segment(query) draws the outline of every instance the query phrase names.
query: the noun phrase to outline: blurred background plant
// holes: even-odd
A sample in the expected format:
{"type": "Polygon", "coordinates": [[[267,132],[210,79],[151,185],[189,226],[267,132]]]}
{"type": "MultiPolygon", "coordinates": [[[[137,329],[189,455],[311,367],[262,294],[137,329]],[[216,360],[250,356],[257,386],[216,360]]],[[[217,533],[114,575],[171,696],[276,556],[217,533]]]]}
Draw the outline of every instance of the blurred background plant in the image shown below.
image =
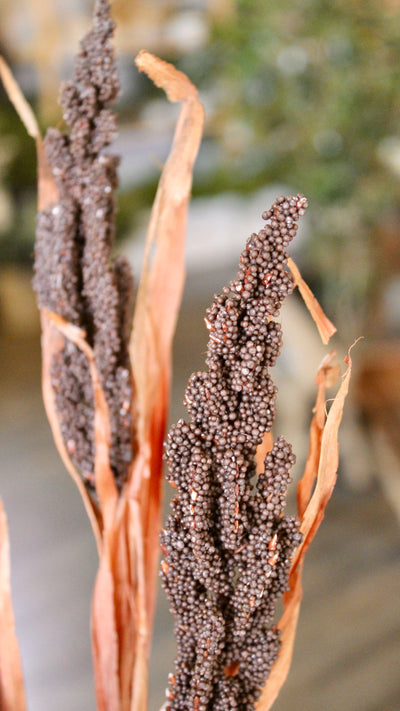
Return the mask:
{"type": "MultiPolygon", "coordinates": [[[[368,340],[357,348],[353,400],[341,444],[343,477],[355,488],[375,497],[365,500],[351,547],[342,539],[339,559],[331,565],[354,566],[354,540],[371,524],[383,538],[365,542],[364,569],[388,575],[370,585],[371,595],[384,589],[393,578],[393,560],[398,569],[398,548],[393,542],[399,532],[389,518],[386,500],[400,519],[400,238],[400,92],[398,79],[400,48],[400,0],[303,0],[113,0],[122,91],[119,103],[119,136],[114,150],[121,155],[118,226],[120,246],[140,271],[140,248],[161,165],[167,155],[177,112],[134,66],[135,53],[144,47],[180,67],[198,87],[206,110],[205,136],[194,172],[193,201],[189,217],[188,271],[189,281],[176,348],[177,375],[172,415],[174,420],[182,414],[177,398],[181,398],[189,372],[201,366],[207,336],[197,328],[212,293],[229,278],[249,231],[259,228],[259,215],[280,192],[303,192],[309,200],[308,223],[293,246],[296,261],[337,328],[345,345],[361,334],[368,340]],[[387,500],[378,498],[373,482],[378,478],[387,500]]],[[[31,470],[47,471],[53,483],[52,468],[59,466],[55,455],[51,462],[44,418],[37,420],[39,371],[38,320],[30,285],[36,205],[35,149],[0,87],[0,341],[2,369],[0,414],[8,419],[1,484],[10,519],[12,555],[18,558],[19,538],[13,533],[12,502],[19,502],[16,469],[26,469],[25,491],[32,501],[38,484],[31,470]],[[38,451],[23,454],[28,429],[38,451]]],[[[59,81],[70,76],[78,41],[89,27],[92,0],[0,0],[0,48],[44,127],[63,120],[57,102],[59,81]]],[[[294,299],[287,315],[278,407],[290,413],[283,426],[302,457],[305,444],[301,434],[291,434],[291,426],[302,428],[312,398],[305,380],[311,381],[321,352],[294,299]],[[293,379],[300,395],[293,399],[293,379]]],[[[395,670],[389,683],[382,670],[386,686],[374,707],[369,686],[365,684],[366,703],[351,695],[345,709],[392,711],[400,706],[400,691],[395,670]]],[[[34,668],[39,658],[32,635],[30,662],[28,633],[21,650],[28,662],[28,692],[34,688],[34,668]]],[[[70,559],[87,554],[90,544],[81,545],[87,522],[69,514],[80,537],[70,559]]],[[[53,496],[62,491],[58,523],[69,517],[65,504],[71,484],[65,477],[65,486],[54,482],[53,496]]],[[[359,611],[375,603],[358,598],[351,587],[342,630],[349,620],[350,599],[359,611]]],[[[353,508],[340,499],[336,519],[346,529],[345,517],[353,508]]],[[[329,711],[328,688],[325,683],[315,700],[329,711]]],[[[63,708],[61,698],[46,705],[38,689],[37,708],[63,708]]],[[[85,568],[89,596],[95,567],[94,550],[90,568],[85,568]]],[[[369,650],[375,649],[383,622],[370,635],[369,650]]],[[[17,623],[27,604],[16,592],[17,623]]],[[[392,658],[382,653],[382,669],[391,670],[392,658]]],[[[386,600],[388,636],[395,629],[386,600]]],[[[88,646],[79,666],[86,671],[90,652],[88,646]]],[[[314,579],[329,580],[329,573],[317,571],[314,579]]],[[[26,540],[21,540],[20,551],[26,558],[26,540]]],[[[336,685],[331,708],[337,709],[336,685]]],[[[65,708],[72,708],[71,688],[65,708]]],[[[327,561],[328,535],[322,558],[327,561]]],[[[359,638],[352,628],[352,645],[359,638]]],[[[82,709],[82,692],[75,703],[82,709]]],[[[48,506],[37,497],[36,506],[48,506]]],[[[44,526],[43,546],[49,532],[44,526]]],[[[307,709],[314,709],[308,696],[307,709]]],[[[79,571],[76,586],[83,581],[79,571]]]]}
{"type": "MultiPolygon", "coordinates": [[[[400,103],[397,60],[400,48],[400,6],[393,0],[377,3],[373,0],[329,3],[321,0],[270,2],[247,0],[125,2],[114,0],[122,79],[120,144],[124,144],[119,223],[121,237],[130,234],[142,207],[150,204],[158,174],[156,162],[163,160],[175,108],[160,108],[162,100],[144,77],[138,77],[132,59],[142,45],[176,63],[199,86],[207,112],[206,135],[194,184],[194,195],[213,195],[231,190],[246,194],[272,183],[286,184],[307,194],[310,202],[310,235],[299,261],[307,263],[308,275],[346,334],[383,335],[386,329],[398,332],[400,325],[396,312],[400,289],[400,254],[397,223],[400,210],[400,139],[398,121],[400,103]],[[139,143],[140,155],[134,153],[139,143]]],[[[68,76],[78,39],[89,24],[90,1],[55,2],[17,0],[13,3],[1,2],[1,48],[14,66],[19,81],[46,126],[60,117],[56,101],[60,79],[68,76]]],[[[0,120],[1,209],[1,261],[30,260],[35,188],[33,147],[16,121],[12,110],[2,94],[0,120]]]]}

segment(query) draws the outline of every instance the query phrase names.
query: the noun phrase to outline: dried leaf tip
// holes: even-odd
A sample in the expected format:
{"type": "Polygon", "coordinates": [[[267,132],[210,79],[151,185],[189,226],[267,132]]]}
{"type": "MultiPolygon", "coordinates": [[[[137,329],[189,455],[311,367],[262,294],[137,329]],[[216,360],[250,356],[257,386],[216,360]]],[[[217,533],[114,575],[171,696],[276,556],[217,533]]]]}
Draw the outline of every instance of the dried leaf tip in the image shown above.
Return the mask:
{"type": "Polygon", "coordinates": [[[322,342],[327,345],[331,337],[337,330],[333,323],[328,319],[319,303],[309,287],[302,277],[300,272],[293,260],[289,257],[288,261],[288,265],[293,277],[294,284],[298,287],[301,295],[318,329],[322,342]]]}
{"type": "Polygon", "coordinates": [[[163,88],[167,95],[168,99],[172,102],[182,101],[189,98],[197,96],[197,90],[185,74],[177,69],[172,65],[160,59],[146,50],[141,50],[135,58],[135,62],[139,70],[146,73],[156,86],[163,88]]]}

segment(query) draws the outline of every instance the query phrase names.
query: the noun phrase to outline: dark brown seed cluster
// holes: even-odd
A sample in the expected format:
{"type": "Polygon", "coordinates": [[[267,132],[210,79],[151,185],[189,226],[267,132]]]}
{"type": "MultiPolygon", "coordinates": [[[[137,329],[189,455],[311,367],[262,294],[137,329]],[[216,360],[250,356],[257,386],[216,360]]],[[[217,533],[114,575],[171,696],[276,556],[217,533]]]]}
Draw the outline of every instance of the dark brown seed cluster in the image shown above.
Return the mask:
{"type": "Polygon", "coordinates": [[[274,365],[281,346],[281,329],[275,320],[283,300],[292,290],[292,282],[286,270],[288,242],[296,235],[298,219],[308,205],[303,195],[280,197],[262,217],[268,222],[259,233],[251,235],[241,256],[237,277],[216,296],[204,322],[210,332],[207,360],[208,371],[192,374],[184,398],[192,421],[180,421],[170,430],[166,450],[170,484],[179,492],[171,505],[172,511],[161,537],[163,554],[162,576],[174,616],[177,641],[176,674],[170,675],[167,693],[169,711],[249,711],[253,709],[279,650],[279,633],[274,625],[275,603],[287,588],[288,574],[294,550],[300,541],[297,519],[284,515],[286,491],[294,458],[289,444],[280,436],[265,459],[265,470],[257,477],[255,470],[255,452],[274,421],[276,389],[269,375],[269,368],[274,365]]]}
{"type": "MultiPolygon", "coordinates": [[[[118,485],[124,481],[132,457],[131,376],[128,353],[133,291],[131,271],[123,257],[112,262],[111,253],[114,239],[116,174],[118,159],[104,151],[115,135],[115,117],[111,109],[118,95],[119,87],[113,48],[110,42],[114,29],[107,0],[96,0],[93,27],[81,42],[73,79],[63,85],[61,100],[64,118],[70,129],[69,133],[62,133],[56,129],[49,130],[45,140],[46,155],[59,191],[59,201],[38,214],[34,286],[38,295],[39,305],[57,313],[86,331],[88,341],[94,349],[95,357],[110,412],[112,435],[111,464],[118,485]]],[[[93,395],[86,357],[70,342],[54,359],[52,366],[52,379],[64,442],[73,461],[89,485],[93,483],[94,444],[93,439],[93,395]]]]}

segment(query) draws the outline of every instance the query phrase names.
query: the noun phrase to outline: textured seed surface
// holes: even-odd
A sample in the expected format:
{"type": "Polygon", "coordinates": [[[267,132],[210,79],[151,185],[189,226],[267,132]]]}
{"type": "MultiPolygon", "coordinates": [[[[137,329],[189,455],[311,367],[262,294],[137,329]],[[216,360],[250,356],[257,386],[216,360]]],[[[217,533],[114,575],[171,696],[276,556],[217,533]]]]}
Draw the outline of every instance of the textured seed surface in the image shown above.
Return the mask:
{"type": "Polygon", "coordinates": [[[161,535],[164,558],[161,575],[174,616],[178,651],[167,694],[168,711],[249,711],[253,709],[279,650],[279,633],[274,625],[275,605],[286,589],[291,558],[300,540],[299,521],[284,514],[286,493],[294,458],[290,445],[280,436],[266,457],[264,470],[257,478],[255,470],[255,451],[274,421],[276,389],[268,373],[281,349],[281,329],[276,320],[283,300],[294,288],[286,268],[288,243],[296,235],[298,219],[308,205],[303,195],[292,197],[280,197],[263,216],[266,223],[259,233],[251,235],[241,256],[238,275],[216,296],[204,321],[210,333],[205,372],[193,373],[184,396],[191,421],[180,420],[169,432],[166,451],[170,482],[177,491],[166,526],[161,535]]]}
{"type": "MultiPolygon", "coordinates": [[[[59,202],[38,214],[34,283],[40,306],[60,314],[68,321],[84,329],[95,356],[110,413],[111,429],[111,465],[117,482],[120,486],[125,479],[132,456],[132,422],[131,411],[132,389],[128,350],[131,320],[133,287],[130,267],[123,257],[112,261],[111,252],[114,239],[115,205],[114,193],[117,186],[117,158],[104,151],[115,136],[115,117],[111,109],[118,95],[119,87],[113,48],[110,42],[114,29],[107,0],[96,0],[93,27],[80,43],[73,80],[63,84],[61,98],[64,119],[70,131],[62,134],[58,129],[48,130],[45,140],[46,155],[59,191],[59,202]]],[[[67,342],[64,349],[53,360],[51,373],[63,438],[72,460],[89,486],[94,483],[93,394],[86,357],[73,345],[67,342]]]]}

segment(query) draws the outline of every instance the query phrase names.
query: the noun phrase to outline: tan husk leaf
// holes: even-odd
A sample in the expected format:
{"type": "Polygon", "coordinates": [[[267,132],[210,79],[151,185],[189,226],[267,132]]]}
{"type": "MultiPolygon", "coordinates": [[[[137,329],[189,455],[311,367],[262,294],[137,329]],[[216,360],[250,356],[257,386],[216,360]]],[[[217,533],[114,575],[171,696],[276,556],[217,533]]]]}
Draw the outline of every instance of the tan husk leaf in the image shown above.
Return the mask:
{"type": "Polygon", "coordinates": [[[332,365],[336,355],[336,351],[331,351],[323,360],[318,369],[315,380],[317,387],[317,396],[310,428],[309,437],[310,441],[309,446],[309,450],[304,472],[297,489],[297,505],[299,518],[302,519],[311,496],[311,492],[317,475],[321,444],[321,441],[326,419],[326,388],[333,386],[340,376],[340,364],[332,365]]]}
{"type": "MultiPolygon", "coordinates": [[[[204,110],[197,97],[197,91],[186,76],[172,66],[145,51],[141,51],[135,60],[140,71],[145,71],[156,84],[164,89],[170,101],[183,101],[177,125],[171,151],[163,170],[153,205],[147,237],[145,254],[135,312],[131,347],[132,361],[138,398],[139,436],[141,440],[147,440],[154,415],[154,407],[159,399],[158,391],[161,380],[169,388],[171,346],[185,278],[184,254],[187,211],[192,182],[192,171],[200,143],[204,120],[204,110]],[[150,267],[150,254],[154,243],[157,247],[150,267]]],[[[164,403],[159,409],[165,411],[164,403]]],[[[167,392],[160,395],[168,396],[167,392]]]]}
{"type": "MultiPolygon", "coordinates": [[[[92,526],[100,558],[99,570],[94,589],[92,608],[92,634],[96,692],[98,707],[100,711],[121,711],[119,681],[119,642],[116,625],[116,601],[114,559],[116,544],[115,522],[118,499],[118,494],[109,464],[110,427],[108,409],[95,364],[92,350],[85,339],[85,333],[56,314],[42,308],[41,313],[42,337],[42,383],[44,403],[55,442],[63,462],[78,487],[92,526]],[[51,380],[51,363],[56,352],[64,348],[65,339],[69,339],[83,351],[88,359],[92,379],[95,407],[94,425],[95,435],[95,463],[96,489],[100,505],[90,496],[84,483],[69,457],[62,437],[51,380]]],[[[38,161],[38,206],[41,211],[58,200],[58,191],[46,158],[42,140],[35,117],[5,62],[1,60],[0,69],[6,90],[28,132],[36,141],[38,161]]],[[[123,581],[122,590],[128,590],[126,568],[122,575],[123,581]]]]}
{"type": "MultiPolygon", "coordinates": [[[[48,311],[42,309],[41,314],[42,342],[42,387],[45,407],[56,445],[64,464],[77,485],[84,502],[94,533],[98,548],[101,548],[101,525],[98,511],[88,495],[82,480],[71,461],[64,445],[59,424],[54,401],[54,395],[51,384],[50,369],[52,360],[55,353],[63,348],[63,340],[58,329],[50,321],[48,311]]],[[[38,206],[41,211],[56,202],[58,198],[58,190],[46,158],[43,143],[38,124],[32,109],[22,93],[5,60],[0,55],[0,75],[7,94],[28,133],[36,142],[38,165],[38,206]]]]}
{"type": "MultiPolygon", "coordinates": [[[[98,549],[101,549],[101,522],[99,512],[89,496],[82,480],[69,457],[63,441],[56,411],[50,373],[51,362],[55,353],[63,348],[63,340],[59,331],[49,319],[49,312],[42,310],[41,315],[42,341],[42,388],[45,407],[56,445],[65,466],[77,485],[81,495],[93,529],[98,549]]],[[[38,206],[41,211],[56,202],[58,198],[58,190],[45,156],[42,138],[37,122],[31,107],[23,95],[5,60],[0,55],[0,75],[7,94],[29,135],[35,139],[37,149],[38,169],[38,206]]]]}
{"type": "Polygon", "coordinates": [[[329,354],[321,364],[317,377],[318,393],[310,435],[310,447],[304,474],[299,484],[299,500],[305,513],[300,515],[301,525],[300,529],[303,536],[302,542],[296,552],[293,560],[289,578],[289,590],[284,596],[284,612],[278,624],[281,634],[281,646],[278,657],[272,669],[256,707],[257,711],[269,711],[277,697],[288,674],[291,662],[302,595],[302,584],[301,580],[304,556],[324,516],[325,509],[333,491],[336,481],[339,458],[338,432],[343,412],[344,403],[348,392],[352,366],[350,352],[347,358],[348,366],[322,429],[321,425],[325,419],[325,390],[337,376],[337,369],[331,365],[333,354],[329,354]],[[311,496],[311,490],[315,480],[315,488],[311,496]]]}
{"type": "Polygon", "coordinates": [[[94,589],[92,603],[92,644],[97,707],[98,711],[121,711],[120,698],[118,660],[118,643],[115,618],[115,607],[114,598],[115,590],[110,558],[112,554],[108,543],[104,545],[94,589]]]}
{"type": "Polygon", "coordinates": [[[312,317],[316,324],[323,343],[327,345],[331,337],[337,330],[336,328],[324,313],[319,303],[309,287],[303,279],[297,266],[290,257],[288,260],[288,265],[292,275],[294,283],[299,289],[301,295],[312,317]]]}
{"type": "Polygon", "coordinates": [[[21,664],[17,639],[15,632],[15,624],[11,599],[9,553],[9,542],[6,516],[0,499],[0,622],[0,711],[25,711],[26,708],[21,664]]]}
{"type": "MultiPolygon", "coordinates": [[[[119,670],[120,666],[120,637],[118,633],[119,618],[126,609],[120,597],[119,585],[124,595],[130,587],[129,574],[129,566],[122,564],[120,547],[122,534],[122,548],[126,547],[124,531],[117,523],[118,493],[109,462],[110,438],[109,412],[97,369],[93,350],[86,341],[84,331],[66,321],[59,315],[43,310],[43,315],[62,337],[70,340],[86,355],[91,375],[94,399],[94,425],[95,451],[94,472],[102,525],[100,549],[100,562],[92,599],[92,637],[94,672],[97,703],[99,711],[121,711],[119,670]]],[[[134,629],[131,617],[122,620],[121,624],[122,628],[127,627],[133,640],[134,629]]]]}
{"type": "Polygon", "coordinates": [[[55,315],[43,309],[41,313],[42,347],[42,392],[46,412],[56,446],[66,468],[77,486],[81,496],[93,530],[99,554],[102,548],[102,532],[103,524],[100,510],[90,496],[82,479],[72,462],[67,452],[61,432],[60,425],[56,409],[54,393],[51,381],[51,364],[56,353],[64,349],[64,339],[62,334],[54,321],[55,315]]]}
{"type": "Polygon", "coordinates": [[[328,414],[321,441],[321,447],[315,488],[302,518],[301,525],[301,532],[303,536],[303,540],[295,555],[292,568],[299,564],[310,544],[324,516],[326,506],[331,496],[336,482],[339,459],[338,431],[342,417],[345,399],[348,393],[352,367],[350,351],[347,357],[348,366],[337,394],[333,401],[328,414]]]}
{"type": "Polygon", "coordinates": [[[94,421],[95,455],[94,465],[96,490],[99,500],[104,526],[109,529],[113,527],[118,497],[118,493],[109,462],[110,438],[110,431],[109,414],[105,396],[101,385],[93,351],[87,342],[85,331],[67,321],[58,315],[43,308],[42,313],[51,321],[62,335],[76,345],[85,355],[88,361],[92,381],[94,401],[94,421]]]}
{"type": "MultiPolygon", "coordinates": [[[[137,398],[137,421],[139,452],[127,490],[122,493],[140,504],[142,533],[144,545],[143,572],[145,580],[140,582],[141,590],[143,584],[145,609],[140,611],[141,620],[146,614],[146,626],[150,631],[153,617],[159,551],[158,536],[160,521],[162,474],[162,452],[170,390],[172,341],[183,289],[185,274],[184,257],[187,211],[192,182],[192,171],[200,143],[204,121],[204,110],[198,99],[197,91],[186,76],[172,66],[145,51],[141,51],[136,59],[137,66],[165,91],[170,101],[181,101],[182,105],[176,128],[172,147],[161,176],[150,219],[144,261],[135,312],[131,349],[132,364],[137,398]],[[154,244],[155,250],[151,265],[149,259],[154,244]]],[[[145,645],[141,644],[142,653],[146,652],[145,645]]],[[[137,659],[137,669],[142,666],[137,659]]]]}
{"type": "Polygon", "coordinates": [[[135,664],[133,675],[134,682],[131,703],[128,711],[146,711],[147,707],[148,685],[148,659],[150,630],[146,606],[146,582],[144,566],[144,555],[145,549],[142,530],[139,502],[130,500],[128,509],[129,519],[129,540],[131,547],[131,566],[138,571],[138,581],[136,599],[136,635],[135,664]]]}

